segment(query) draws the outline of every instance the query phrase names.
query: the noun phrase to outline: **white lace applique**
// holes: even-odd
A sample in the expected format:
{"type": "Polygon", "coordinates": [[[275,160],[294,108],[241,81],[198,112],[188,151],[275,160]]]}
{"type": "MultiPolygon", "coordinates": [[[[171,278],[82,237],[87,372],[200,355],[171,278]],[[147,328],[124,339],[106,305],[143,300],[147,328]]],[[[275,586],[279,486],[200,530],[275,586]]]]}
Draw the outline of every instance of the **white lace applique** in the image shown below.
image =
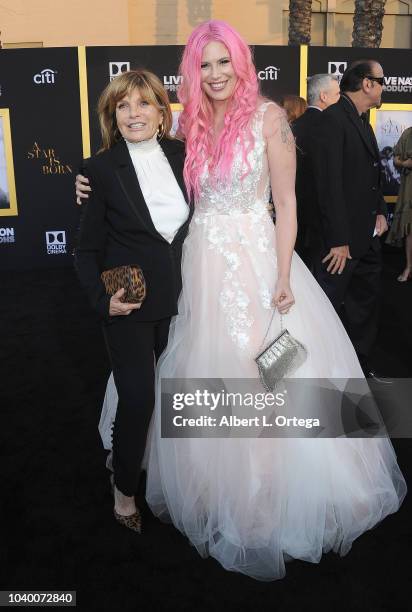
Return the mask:
{"type": "MultiPolygon", "coordinates": [[[[263,220],[267,218],[270,188],[268,171],[262,187],[260,183],[262,177],[266,152],[266,146],[262,133],[263,114],[267,104],[263,104],[257,112],[252,124],[252,130],[255,141],[253,148],[248,155],[251,171],[242,179],[246,168],[241,148],[238,142],[233,162],[230,180],[216,185],[209,178],[207,170],[202,175],[200,195],[196,204],[193,222],[197,224],[204,224],[209,249],[222,256],[222,264],[225,268],[223,285],[219,298],[219,302],[225,315],[228,333],[240,349],[245,349],[249,346],[251,330],[254,320],[249,307],[251,300],[248,293],[250,289],[245,282],[245,261],[254,260],[253,250],[257,248],[258,253],[265,253],[269,259],[274,261],[275,270],[276,255],[266,232],[263,220]],[[259,186],[262,193],[258,193],[259,186]],[[253,245],[250,237],[253,236],[253,245]]],[[[258,265],[254,265],[259,289],[259,298],[263,307],[267,309],[271,308],[272,294],[263,276],[258,273],[258,265]]]]}
{"type": "Polygon", "coordinates": [[[271,309],[272,307],[272,299],[273,297],[267,286],[261,286],[260,291],[260,297],[262,304],[265,309],[271,309]]]}
{"type": "Polygon", "coordinates": [[[220,297],[220,303],[225,313],[228,326],[229,333],[232,338],[241,349],[245,348],[249,341],[248,329],[253,325],[254,319],[250,315],[248,311],[249,301],[250,301],[246,291],[241,287],[239,282],[233,281],[230,285],[226,286],[221,292],[220,297]]]}

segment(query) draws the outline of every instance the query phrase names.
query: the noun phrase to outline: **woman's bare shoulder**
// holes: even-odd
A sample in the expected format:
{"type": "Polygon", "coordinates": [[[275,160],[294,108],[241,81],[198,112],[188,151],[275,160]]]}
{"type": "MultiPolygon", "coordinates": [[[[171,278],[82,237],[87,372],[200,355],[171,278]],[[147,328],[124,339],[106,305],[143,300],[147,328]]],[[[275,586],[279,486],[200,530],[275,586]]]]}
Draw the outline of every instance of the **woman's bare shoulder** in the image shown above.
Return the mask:
{"type": "Polygon", "coordinates": [[[266,98],[262,98],[259,108],[263,113],[263,134],[265,138],[269,138],[275,134],[285,122],[287,123],[286,113],[283,108],[273,101],[266,98]]]}

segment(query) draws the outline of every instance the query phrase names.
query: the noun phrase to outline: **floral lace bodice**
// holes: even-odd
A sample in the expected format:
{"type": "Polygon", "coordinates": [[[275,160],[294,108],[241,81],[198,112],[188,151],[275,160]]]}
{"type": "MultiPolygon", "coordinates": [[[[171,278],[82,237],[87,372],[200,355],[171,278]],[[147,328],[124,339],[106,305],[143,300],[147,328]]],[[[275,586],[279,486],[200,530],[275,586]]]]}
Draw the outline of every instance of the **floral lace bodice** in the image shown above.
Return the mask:
{"type": "Polygon", "coordinates": [[[247,170],[243,157],[242,150],[238,139],[236,150],[233,161],[230,179],[222,184],[212,184],[206,168],[202,177],[200,194],[196,203],[196,212],[204,214],[224,214],[235,215],[260,210],[263,206],[266,210],[270,194],[270,185],[267,159],[265,154],[266,146],[262,132],[263,117],[267,106],[272,102],[265,102],[257,110],[252,122],[252,131],[254,138],[254,145],[248,156],[250,167],[248,174],[241,179],[247,170]]]}

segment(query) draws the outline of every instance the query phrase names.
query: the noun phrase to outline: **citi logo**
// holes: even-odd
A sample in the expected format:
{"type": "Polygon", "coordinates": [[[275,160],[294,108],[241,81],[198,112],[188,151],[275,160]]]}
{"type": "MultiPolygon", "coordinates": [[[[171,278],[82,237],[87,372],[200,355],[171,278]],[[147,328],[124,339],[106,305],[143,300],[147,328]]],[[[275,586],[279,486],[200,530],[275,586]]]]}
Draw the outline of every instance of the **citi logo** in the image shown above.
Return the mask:
{"type": "Polygon", "coordinates": [[[115,78],[121,74],[125,72],[130,71],[130,62],[109,62],[109,73],[110,81],[111,81],[115,78]]]}
{"type": "Polygon", "coordinates": [[[47,254],[66,254],[66,231],[46,231],[46,236],[47,254]]]}
{"type": "Polygon", "coordinates": [[[51,69],[47,68],[43,70],[39,73],[34,75],[33,80],[36,85],[50,84],[54,84],[55,82],[55,76],[58,72],[51,69]]]}
{"type": "Polygon", "coordinates": [[[0,228],[0,244],[3,243],[14,243],[15,241],[14,228],[0,228]]]}
{"type": "Polygon", "coordinates": [[[260,80],[277,80],[278,78],[278,74],[280,71],[280,69],[274,66],[269,66],[264,69],[259,71],[257,75],[260,80]]]}
{"type": "Polygon", "coordinates": [[[342,77],[344,73],[347,68],[347,62],[343,62],[331,61],[329,62],[328,63],[328,74],[330,74],[338,77],[339,81],[342,77]]]}

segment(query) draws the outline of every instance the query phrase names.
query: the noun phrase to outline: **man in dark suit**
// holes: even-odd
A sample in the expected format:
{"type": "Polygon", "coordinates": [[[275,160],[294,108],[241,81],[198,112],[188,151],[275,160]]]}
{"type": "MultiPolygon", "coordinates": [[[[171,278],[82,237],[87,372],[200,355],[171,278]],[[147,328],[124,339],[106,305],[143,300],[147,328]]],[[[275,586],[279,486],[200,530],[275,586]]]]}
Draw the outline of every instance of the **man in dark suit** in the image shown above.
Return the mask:
{"type": "Polygon", "coordinates": [[[311,154],[314,164],[317,203],[318,231],[313,240],[313,272],[343,321],[357,353],[365,374],[376,377],[369,361],[369,356],[376,337],[377,331],[381,268],[381,248],[379,238],[387,230],[386,209],[380,186],[379,152],[373,130],[363,115],[371,108],[380,106],[383,83],[383,71],[380,64],[371,60],[360,60],[352,64],[342,77],[340,100],[322,112],[317,129],[317,134],[311,145],[311,154]]]}
{"type": "Polygon", "coordinates": [[[296,188],[298,225],[298,231],[295,249],[308,267],[311,267],[310,247],[317,235],[316,190],[312,158],[310,154],[310,146],[312,141],[316,136],[317,127],[322,111],[339,100],[340,94],[339,82],[336,77],[328,74],[317,74],[308,78],[308,86],[307,95],[308,107],[304,114],[294,121],[291,125],[292,131],[295,137],[297,157],[296,188]]]}

